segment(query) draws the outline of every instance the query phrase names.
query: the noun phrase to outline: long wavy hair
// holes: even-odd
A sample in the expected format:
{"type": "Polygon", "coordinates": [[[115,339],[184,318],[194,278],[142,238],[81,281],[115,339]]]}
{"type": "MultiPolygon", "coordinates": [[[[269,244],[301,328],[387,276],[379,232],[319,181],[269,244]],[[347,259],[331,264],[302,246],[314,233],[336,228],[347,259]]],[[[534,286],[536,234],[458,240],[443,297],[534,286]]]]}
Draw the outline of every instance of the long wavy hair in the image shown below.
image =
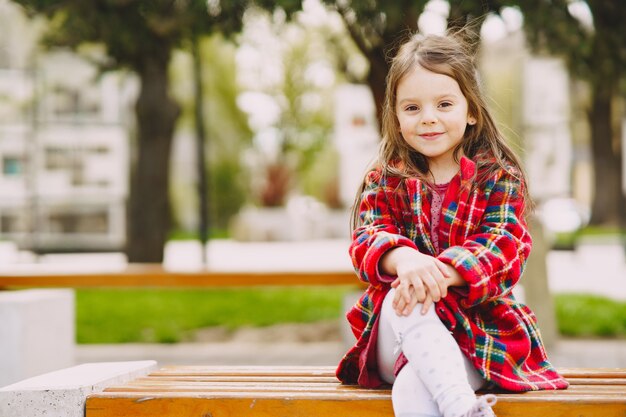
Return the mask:
{"type": "MultiPolygon", "coordinates": [[[[387,76],[385,98],[382,113],[382,138],[377,159],[374,163],[374,167],[380,167],[383,176],[393,176],[402,178],[417,177],[429,184],[429,166],[427,158],[409,145],[401,135],[399,123],[396,113],[397,89],[399,82],[417,66],[435,73],[446,75],[457,81],[461,91],[468,103],[468,114],[477,120],[475,124],[466,126],[464,137],[452,154],[457,162],[463,154],[478,164],[477,176],[471,183],[472,187],[481,188],[496,171],[503,168],[516,177],[524,184],[523,191],[527,206],[532,204],[526,185],[526,177],[522,166],[517,156],[506,143],[488,110],[482,93],[472,45],[462,31],[454,34],[440,35],[428,35],[414,34],[399,47],[397,54],[393,57],[387,76]]],[[[352,230],[358,226],[358,213],[361,196],[365,185],[364,181],[357,194],[352,212],[352,230]]]]}

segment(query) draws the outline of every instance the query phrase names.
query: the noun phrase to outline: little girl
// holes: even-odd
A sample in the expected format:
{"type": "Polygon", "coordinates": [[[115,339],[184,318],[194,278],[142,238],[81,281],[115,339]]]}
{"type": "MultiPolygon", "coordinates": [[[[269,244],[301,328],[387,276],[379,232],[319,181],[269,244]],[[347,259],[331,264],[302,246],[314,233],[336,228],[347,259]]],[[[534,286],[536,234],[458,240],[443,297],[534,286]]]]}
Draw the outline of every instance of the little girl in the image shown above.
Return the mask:
{"type": "Polygon", "coordinates": [[[568,384],[547,360],[534,315],[526,305],[517,302],[511,292],[520,277],[531,248],[531,239],[524,218],[526,205],[530,202],[520,161],[504,141],[485,105],[473,59],[463,41],[455,36],[414,36],[400,48],[392,63],[388,74],[382,124],[383,137],[377,165],[367,173],[355,206],[353,241],[349,250],[360,279],[370,284],[367,290],[347,316],[357,341],[340,362],[336,375],[343,382],[374,388],[386,382],[393,384],[392,399],[395,417],[492,417],[496,396],[489,394],[477,398],[474,391],[482,387],[493,386],[513,391],[567,388],[568,384]]]}

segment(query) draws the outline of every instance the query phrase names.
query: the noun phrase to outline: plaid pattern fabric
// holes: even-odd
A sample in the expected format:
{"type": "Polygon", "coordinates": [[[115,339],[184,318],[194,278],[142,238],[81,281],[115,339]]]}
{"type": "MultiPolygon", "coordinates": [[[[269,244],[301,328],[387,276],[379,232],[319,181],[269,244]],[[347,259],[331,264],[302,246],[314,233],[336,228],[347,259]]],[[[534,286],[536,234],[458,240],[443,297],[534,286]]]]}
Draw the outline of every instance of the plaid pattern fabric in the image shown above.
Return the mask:
{"type": "MultiPolygon", "coordinates": [[[[436,254],[430,238],[430,192],[427,186],[416,178],[401,180],[394,177],[383,177],[378,169],[368,174],[359,210],[361,225],[354,233],[350,252],[358,277],[369,284],[367,290],[346,316],[358,341],[346,354],[337,368],[337,376],[343,383],[355,383],[367,387],[378,387],[382,382],[377,370],[376,355],[377,320],[383,300],[395,277],[382,274],[378,271],[379,260],[386,251],[397,246],[407,246],[432,255],[453,266],[467,282],[467,287],[450,289],[448,296],[435,305],[437,314],[453,335],[464,353],[484,378],[507,390],[516,391],[566,388],[568,384],[548,362],[534,314],[528,307],[516,301],[511,292],[521,275],[532,244],[526,225],[520,214],[523,209],[522,184],[507,171],[501,170],[488,181],[484,189],[471,191],[470,182],[474,177],[476,163],[462,157],[460,173],[451,181],[444,200],[439,229],[440,253],[436,254]]],[[[397,370],[407,362],[401,355],[397,370]]]]}

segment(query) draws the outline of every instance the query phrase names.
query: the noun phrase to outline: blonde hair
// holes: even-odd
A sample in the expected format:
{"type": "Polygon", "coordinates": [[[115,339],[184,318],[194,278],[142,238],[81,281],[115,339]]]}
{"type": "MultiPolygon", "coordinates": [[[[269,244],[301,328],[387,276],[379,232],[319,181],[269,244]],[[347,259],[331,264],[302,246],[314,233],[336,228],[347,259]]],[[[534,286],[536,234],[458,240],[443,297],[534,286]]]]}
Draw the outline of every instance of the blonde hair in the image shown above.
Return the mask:
{"type": "MultiPolygon", "coordinates": [[[[454,157],[458,161],[461,153],[477,163],[479,176],[471,182],[473,187],[482,187],[498,169],[505,169],[520,180],[524,185],[523,189],[524,197],[528,204],[532,204],[527,191],[524,171],[518,158],[504,140],[487,108],[481,89],[479,77],[474,58],[473,45],[467,41],[466,30],[462,29],[455,34],[441,35],[427,35],[415,34],[402,44],[393,58],[387,75],[385,98],[382,113],[382,140],[376,165],[381,168],[383,176],[395,176],[403,179],[416,176],[424,181],[428,182],[429,167],[427,158],[409,145],[402,137],[396,111],[397,89],[399,82],[417,66],[436,73],[446,75],[456,80],[468,104],[468,114],[476,120],[476,124],[467,126],[464,138],[454,151],[454,157]]],[[[358,206],[365,183],[363,184],[357,195],[353,209],[352,224],[356,228],[358,206]]]]}

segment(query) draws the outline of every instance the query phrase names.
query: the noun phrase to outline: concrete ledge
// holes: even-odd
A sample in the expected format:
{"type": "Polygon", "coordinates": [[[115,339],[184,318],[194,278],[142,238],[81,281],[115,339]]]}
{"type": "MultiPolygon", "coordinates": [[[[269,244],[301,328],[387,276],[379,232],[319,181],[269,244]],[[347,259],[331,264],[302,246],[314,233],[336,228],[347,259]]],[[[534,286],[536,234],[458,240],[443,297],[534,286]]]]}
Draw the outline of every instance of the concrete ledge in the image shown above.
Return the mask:
{"type": "Polygon", "coordinates": [[[70,289],[31,289],[14,291],[0,291],[0,387],[38,375],[75,365],[74,357],[75,351],[75,312],[74,291],[70,289]]]}
{"type": "Polygon", "coordinates": [[[0,389],[0,417],[84,417],[86,397],[90,394],[102,391],[108,386],[125,383],[132,379],[143,376],[156,369],[156,361],[115,362],[88,363],[45,374],[18,382],[0,389]]]}

